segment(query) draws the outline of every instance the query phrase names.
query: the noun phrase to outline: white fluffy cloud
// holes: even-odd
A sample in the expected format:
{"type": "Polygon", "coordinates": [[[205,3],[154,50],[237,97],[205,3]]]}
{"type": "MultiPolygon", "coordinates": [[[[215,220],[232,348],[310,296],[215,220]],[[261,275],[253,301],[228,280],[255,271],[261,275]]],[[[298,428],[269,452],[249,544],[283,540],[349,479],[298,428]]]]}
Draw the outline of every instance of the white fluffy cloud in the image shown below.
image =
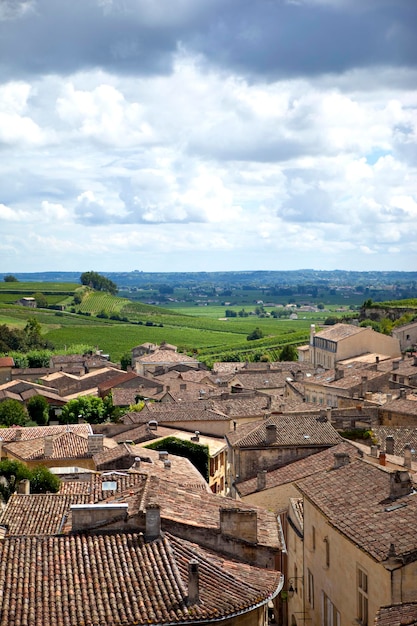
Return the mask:
{"type": "Polygon", "coordinates": [[[356,3],[349,1],[307,0],[296,3],[262,3],[264,14],[255,3],[203,2],[199,4],[178,0],[175,11],[161,13],[158,2],[87,0],[83,16],[69,5],[64,8],[45,0],[4,5],[1,26],[4,47],[13,52],[12,34],[20,33],[25,56],[19,51],[1,63],[6,81],[0,85],[0,148],[3,158],[0,177],[3,271],[25,271],[30,249],[33,270],[70,269],[97,266],[103,269],[185,270],[190,269],[288,269],[300,267],[362,269],[410,269],[416,260],[415,243],[417,236],[417,75],[408,37],[405,3],[386,2],[385,13],[375,13],[372,2],[363,2],[362,13],[375,16],[388,42],[385,48],[374,34],[355,48],[346,40],[333,41],[340,59],[329,60],[326,50],[333,45],[327,33],[310,69],[275,22],[266,19],[279,11],[288,21],[289,32],[313,18],[313,27],[343,24],[350,33],[361,26],[356,3]],[[390,58],[390,48],[400,35],[390,31],[390,17],[396,13],[403,42],[403,59],[390,58]],[[55,38],[51,25],[56,25],[56,58],[51,60],[43,49],[43,27],[55,38]],[[271,45],[273,35],[282,38],[287,64],[271,45]],[[79,37],[69,56],[65,47],[76,24],[79,37]],[[96,25],[89,41],[81,27],[82,23],[96,25]],[[236,38],[228,38],[235,17],[236,38]],[[214,18],[214,7],[224,22],[214,18]],[[272,68],[269,49],[277,64],[272,68]]]}

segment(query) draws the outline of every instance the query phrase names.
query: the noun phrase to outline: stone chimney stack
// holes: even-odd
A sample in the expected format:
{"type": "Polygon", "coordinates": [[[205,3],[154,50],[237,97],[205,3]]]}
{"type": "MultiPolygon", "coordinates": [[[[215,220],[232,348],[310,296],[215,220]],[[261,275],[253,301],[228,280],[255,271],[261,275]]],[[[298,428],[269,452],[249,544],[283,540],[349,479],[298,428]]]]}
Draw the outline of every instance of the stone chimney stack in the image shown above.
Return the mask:
{"type": "Polygon", "coordinates": [[[411,469],[412,460],[412,456],[411,445],[407,443],[404,447],[404,467],[411,469]]]}
{"type": "Polygon", "coordinates": [[[168,452],[166,451],[159,451],[159,460],[164,462],[164,461],[168,459],[168,452]]]}
{"type": "Polygon", "coordinates": [[[276,442],[277,431],[277,427],[276,424],[270,424],[266,425],[266,445],[271,445],[276,442]]]}
{"type": "Polygon", "coordinates": [[[220,508],[220,530],[222,535],[233,537],[239,539],[253,543],[257,543],[257,511],[226,508],[220,508]]]}
{"type": "Polygon", "coordinates": [[[16,441],[20,441],[22,437],[22,430],[19,428],[18,427],[15,431],[15,436],[14,440],[16,441]]]}
{"type": "Polygon", "coordinates": [[[266,486],[266,481],[267,471],[263,470],[257,473],[257,491],[262,491],[266,486]]]}
{"type": "Polygon", "coordinates": [[[44,454],[45,458],[51,458],[53,455],[53,436],[51,435],[46,435],[44,439],[44,454]]]}
{"type": "Polygon", "coordinates": [[[413,366],[417,366],[417,356],[414,356],[413,361],[413,366]]]}
{"type": "Polygon", "coordinates": [[[400,497],[407,495],[411,493],[413,489],[412,481],[409,474],[407,470],[397,470],[390,475],[390,498],[394,499],[400,497]]]}
{"type": "Polygon", "coordinates": [[[378,446],[374,444],[372,444],[370,448],[370,451],[371,457],[376,458],[378,457],[378,446]]]}
{"type": "Polygon", "coordinates": [[[188,606],[199,604],[200,600],[199,593],[199,562],[195,559],[189,560],[188,569],[188,597],[187,602],[188,606]]]}
{"type": "Polygon", "coordinates": [[[316,331],[315,324],[311,324],[310,329],[310,346],[312,346],[314,342],[314,338],[316,331]]]}
{"type": "Polygon", "coordinates": [[[89,434],[88,437],[88,451],[89,455],[93,456],[98,453],[102,452],[104,447],[104,434],[89,434]]]}
{"type": "Polygon", "coordinates": [[[141,465],[141,461],[140,457],[135,457],[133,468],[135,470],[139,470],[141,465]]]}
{"type": "Polygon", "coordinates": [[[343,378],[344,378],[344,371],[342,368],[336,367],[335,369],[335,373],[334,380],[337,381],[343,378]]]}
{"type": "Polygon", "coordinates": [[[160,535],[161,529],[161,525],[160,508],[158,504],[149,504],[146,509],[145,526],[145,534],[146,540],[151,541],[157,539],[160,535]]]}
{"type": "Polygon", "coordinates": [[[397,361],[393,361],[392,365],[392,369],[395,370],[399,369],[399,360],[395,360],[397,361]]]}
{"type": "Polygon", "coordinates": [[[148,422],[148,426],[149,430],[156,431],[158,427],[158,422],[155,420],[151,420],[148,422]]]}
{"type": "Polygon", "coordinates": [[[400,391],[400,396],[398,396],[402,399],[406,399],[406,390],[405,388],[401,388],[400,391]]]}
{"type": "Polygon", "coordinates": [[[337,452],[335,453],[334,454],[334,464],[333,469],[337,469],[344,466],[349,464],[350,462],[350,457],[348,453],[344,452],[337,452]]]}
{"type": "Polygon", "coordinates": [[[362,376],[361,379],[361,395],[363,399],[368,389],[368,377],[366,376],[362,376]]]}
{"type": "Polygon", "coordinates": [[[393,455],[394,453],[394,437],[390,435],[389,434],[386,438],[385,443],[385,449],[387,454],[393,455]]]}
{"type": "Polygon", "coordinates": [[[191,441],[194,442],[199,442],[200,431],[199,433],[199,431],[195,431],[195,432],[194,436],[191,437],[191,441]]]}
{"type": "Polygon", "coordinates": [[[325,411],[326,415],[326,418],[329,423],[331,423],[332,414],[332,410],[331,407],[327,407],[325,411]]]}
{"type": "Polygon", "coordinates": [[[27,479],[23,479],[19,481],[18,488],[17,490],[18,494],[29,495],[30,495],[30,480],[27,479]]]}

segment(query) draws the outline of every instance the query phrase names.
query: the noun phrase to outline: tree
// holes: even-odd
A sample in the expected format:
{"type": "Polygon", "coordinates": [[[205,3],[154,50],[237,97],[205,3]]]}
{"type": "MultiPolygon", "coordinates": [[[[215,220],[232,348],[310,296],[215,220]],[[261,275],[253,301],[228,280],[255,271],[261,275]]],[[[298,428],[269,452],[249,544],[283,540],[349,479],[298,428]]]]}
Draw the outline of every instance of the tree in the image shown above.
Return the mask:
{"type": "Polygon", "coordinates": [[[82,273],[80,279],[80,280],[83,285],[86,285],[98,291],[104,291],[108,292],[113,295],[117,294],[118,289],[116,284],[109,279],[99,273],[92,271],[82,273]]]}
{"type": "Polygon", "coordinates": [[[60,419],[63,423],[77,423],[79,418],[91,423],[99,423],[104,421],[108,416],[108,410],[106,410],[106,406],[101,398],[89,396],[72,399],[63,407],[60,419]]]}
{"type": "Polygon", "coordinates": [[[40,292],[37,292],[33,294],[33,296],[37,305],[37,307],[42,308],[47,308],[48,306],[48,302],[46,296],[40,292]]]}
{"type": "Polygon", "coordinates": [[[256,327],[254,331],[253,331],[247,336],[247,340],[250,341],[260,339],[264,337],[264,334],[262,330],[258,327],[256,327]]]}
{"type": "Polygon", "coordinates": [[[36,395],[29,399],[27,405],[27,409],[30,417],[32,421],[36,422],[39,426],[47,425],[49,418],[49,404],[43,396],[39,395],[36,395]]]}
{"type": "Polygon", "coordinates": [[[279,356],[279,360],[282,361],[297,361],[298,359],[298,353],[296,347],[292,345],[286,344],[282,349],[279,356]]]}
{"type": "Polygon", "coordinates": [[[44,493],[51,492],[55,493],[59,491],[60,481],[58,477],[54,474],[45,466],[39,465],[31,470],[29,478],[30,484],[31,493],[44,493]]]}
{"type": "Polygon", "coordinates": [[[38,466],[31,470],[22,463],[10,459],[6,459],[0,462],[0,496],[6,503],[14,491],[15,492],[20,481],[24,479],[29,479],[31,486],[31,493],[36,493],[57,492],[59,489],[60,481],[58,477],[52,474],[48,468],[44,466],[38,466]]]}
{"type": "Polygon", "coordinates": [[[120,361],[121,369],[125,370],[126,372],[128,369],[129,366],[130,368],[132,361],[132,357],[130,352],[126,352],[128,353],[123,354],[120,361]]]}
{"type": "Polygon", "coordinates": [[[21,480],[30,478],[30,470],[22,463],[10,459],[6,459],[0,462],[0,496],[4,502],[7,502],[12,494],[16,491],[18,485],[21,480]]]}
{"type": "Polygon", "coordinates": [[[10,427],[14,425],[23,426],[27,424],[28,420],[28,414],[24,406],[18,400],[12,399],[8,399],[0,402],[0,424],[6,427],[10,427]]]}
{"type": "Polygon", "coordinates": [[[4,276],[4,282],[19,282],[18,279],[13,275],[9,274],[4,276]]]}

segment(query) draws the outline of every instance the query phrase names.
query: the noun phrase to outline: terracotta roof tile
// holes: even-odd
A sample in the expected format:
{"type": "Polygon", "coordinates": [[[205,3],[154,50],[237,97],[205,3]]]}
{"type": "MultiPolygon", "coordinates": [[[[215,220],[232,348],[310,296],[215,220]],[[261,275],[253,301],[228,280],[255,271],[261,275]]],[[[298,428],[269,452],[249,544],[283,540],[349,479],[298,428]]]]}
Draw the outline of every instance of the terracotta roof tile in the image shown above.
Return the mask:
{"type": "MultiPolygon", "coordinates": [[[[271,471],[267,471],[265,489],[270,489],[300,480],[306,477],[330,468],[334,465],[334,454],[342,452],[349,454],[352,460],[358,458],[358,452],[354,445],[346,441],[342,441],[341,443],[279,468],[271,471]]],[[[257,478],[252,478],[237,484],[238,493],[243,497],[248,495],[257,491],[257,478]]]]}
{"type": "Polygon", "coordinates": [[[218,618],[225,618],[249,609],[261,602],[266,602],[278,592],[282,582],[280,572],[260,569],[226,559],[221,559],[194,544],[169,536],[147,544],[139,533],[126,534],[57,536],[49,537],[10,537],[0,542],[0,558],[3,566],[0,572],[0,587],[2,591],[2,608],[0,624],[10,626],[69,626],[106,624],[110,626],[123,625],[205,621],[218,618]],[[189,560],[193,558],[199,563],[201,603],[187,606],[188,587],[187,582],[189,560]]]}
{"type": "Polygon", "coordinates": [[[275,441],[267,446],[270,447],[295,446],[310,446],[314,445],[321,446],[335,445],[341,441],[341,437],[330,423],[326,419],[314,415],[310,416],[286,415],[273,415],[267,419],[260,422],[242,427],[238,426],[235,432],[227,434],[227,438],[233,446],[243,448],[266,446],[266,438],[267,426],[272,425],[276,425],[276,434],[275,441]]]}
{"type": "Polygon", "coordinates": [[[319,508],[333,526],[379,562],[388,558],[391,544],[394,545],[396,555],[405,559],[410,555],[417,555],[417,536],[415,532],[415,521],[417,513],[417,492],[396,499],[389,504],[391,473],[386,468],[364,461],[358,460],[342,467],[317,473],[298,482],[297,485],[301,492],[319,508]]]}
{"type": "Polygon", "coordinates": [[[417,603],[408,603],[406,604],[395,605],[386,607],[381,607],[377,612],[374,624],[376,626],[417,626],[417,603]]]}
{"type": "Polygon", "coordinates": [[[67,432],[69,428],[74,433],[86,437],[92,433],[91,424],[74,424],[69,427],[66,425],[58,425],[29,427],[18,427],[4,428],[0,429],[0,438],[5,442],[10,442],[18,439],[24,441],[35,439],[49,435],[55,435],[67,432]]]}

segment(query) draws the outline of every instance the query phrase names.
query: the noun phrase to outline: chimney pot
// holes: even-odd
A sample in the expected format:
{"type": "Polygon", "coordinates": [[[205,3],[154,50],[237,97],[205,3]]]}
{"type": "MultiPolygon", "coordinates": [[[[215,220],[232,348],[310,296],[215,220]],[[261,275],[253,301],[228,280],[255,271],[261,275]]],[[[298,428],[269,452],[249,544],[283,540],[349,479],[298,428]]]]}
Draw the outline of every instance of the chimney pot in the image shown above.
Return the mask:
{"type": "Polygon", "coordinates": [[[266,445],[271,445],[276,442],[277,431],[277,427],[276,424],[267,424],[266,427],[266,445]]]}
{"type": "Polygon", "coordinates": [[[46,435],[44,439],[44,454],[45,458],[51,458],[53,455],[53,436],[51,435],[46,435]]]}
{"type": "Polygon", "coordinates": [[[150,541],[156,539],[160,536],[161,528],[161,523],[160,508],[158,504],[149,504],[146,509],[145,518],[145,535],[147,540],[150,541]]]}
{"type": "Polygon", "coordinates": [[[159,451],[159,460],[164,461],[168,459],[168,452],[166,451],[159,451]]]}
{"type": "Polygon", "coordinates": [[[411,493],[413,489],[412,481],[408,471],[404,470],[398,470],[391,473],[390,478],[390,498],[394,499],[400,497],[407,495],[411,493]]]}
{"type": "Polygon", "coordinates": [[[412,463],[412,455],[411,446],[408,442],[404,447],[404,467],[411,469],[412,463]]]}
{"type": "Polygon", "coordinates": [[[386,453],[392,455],[394,454],[394,438],[391,434],[386,437],[385,444],[386,453]]]}
{"type": "Polygon", "coordinates": [[[344,466],[349,464],[350,462],[350,458],[348,453],[344,452],[338,452],[334,453],[334,469],[337,469],[344,466]]]}
{"type": "Polygon", "coordinates": [[[266,486],[266,481],[267,471],[263,470],[257,473],[257,489],[258,491],[262,491],[266,486]]]}
{"type": "Polygon", "coordinates": [[[195,559],[189,560],[188,569],[188,606],[199,604],[200,600],[199,595],[199,562],[195,559]]]}

